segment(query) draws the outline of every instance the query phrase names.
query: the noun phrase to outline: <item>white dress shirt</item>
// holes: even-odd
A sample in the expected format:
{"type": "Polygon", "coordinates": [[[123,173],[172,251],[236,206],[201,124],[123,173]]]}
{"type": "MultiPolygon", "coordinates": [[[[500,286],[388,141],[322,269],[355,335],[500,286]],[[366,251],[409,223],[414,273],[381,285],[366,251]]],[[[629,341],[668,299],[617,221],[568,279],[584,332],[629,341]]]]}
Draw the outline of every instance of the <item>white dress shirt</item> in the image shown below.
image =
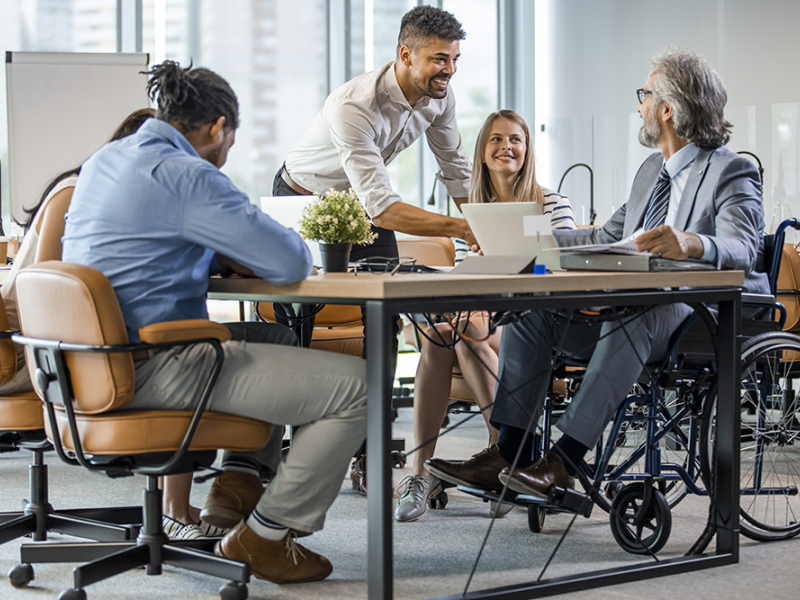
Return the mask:
{"type": "Polygon", "coordinates": [[[299,142],[287,156],[286,168],[292,179],[307,190],[322,193],[331,188],[345,190],[352,187],[371,218],[381,215],[391,204],[403,200],[392,188],[386,168],[400,152],[411,145],[424,133],[441,169],[437,177],[446,187],[450,196],[467,197],[472,164],[463,149],[456,121],[454,94],[449,90],[444,100],[425,97],[411,107],[400,88],[392,61],[377,70],[356,77],[331,93],[299,142]]]}

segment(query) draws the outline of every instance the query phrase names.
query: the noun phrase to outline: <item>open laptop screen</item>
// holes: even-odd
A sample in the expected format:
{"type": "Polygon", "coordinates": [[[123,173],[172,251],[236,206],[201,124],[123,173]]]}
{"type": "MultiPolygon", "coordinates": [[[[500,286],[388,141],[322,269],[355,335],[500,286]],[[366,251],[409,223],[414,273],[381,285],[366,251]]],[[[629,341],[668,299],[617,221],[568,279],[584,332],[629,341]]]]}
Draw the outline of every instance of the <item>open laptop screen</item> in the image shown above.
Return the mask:
{"type": "Polygon", "coordinates": [[[544,264],[551,270],[560,270],[560,257],[555,240],[551,233],[550,217],[542,214],[541,209],[537,203],[520,203],[462,204],[461,208],[480,247],[487,256],[501,255],[506,256],[522,256],[537,257],[537,264],[544,264]],[[526,235],[525,221],[528,222],[528,233],[535,222],[535,235],[526,235]]]}

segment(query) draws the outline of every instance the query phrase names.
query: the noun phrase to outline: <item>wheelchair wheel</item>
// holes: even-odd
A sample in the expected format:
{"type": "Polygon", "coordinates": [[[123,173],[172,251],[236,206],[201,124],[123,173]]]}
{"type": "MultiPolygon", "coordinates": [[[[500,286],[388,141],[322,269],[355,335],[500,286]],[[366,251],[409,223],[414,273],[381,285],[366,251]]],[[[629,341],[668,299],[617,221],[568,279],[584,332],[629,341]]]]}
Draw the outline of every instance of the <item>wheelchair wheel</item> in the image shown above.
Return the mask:
{"type": "Polygon", "coordinates": [[[670,509],[664,496],[659,490],[652,489],[648,505],[644,506],[645,484],[637,482],[625,486],[614,499],[610,516],[610,523],[612,534],[619,545],[627,552],[640,555],[655,553],[661,550],[666,543],[671,532],[671,516],[670,509]]]}
{"type": "MultiPolygon", "coordinates": [[[[792,538],[800,532],[800,402],[795,387],[800,379],[800,337],[782,332],[770,332],[753,337],[743,344],[740,395],[741,410],[740,443],[740,525],[742,534],[754,540],[768,541],[792,538]]],[[[704,469],[710,474],[714,455],[716,400],[704,406],[701,440],[704,469]]]]}

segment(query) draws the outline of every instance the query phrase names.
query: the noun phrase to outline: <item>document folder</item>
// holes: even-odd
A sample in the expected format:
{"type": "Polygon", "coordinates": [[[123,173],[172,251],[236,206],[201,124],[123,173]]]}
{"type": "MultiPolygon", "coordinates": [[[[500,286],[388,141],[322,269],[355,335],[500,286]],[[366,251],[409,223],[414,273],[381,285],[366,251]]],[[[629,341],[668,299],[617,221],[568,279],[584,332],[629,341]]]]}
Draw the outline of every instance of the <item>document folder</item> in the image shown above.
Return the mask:
{"type": "Polygon", "coordinates": [[[717,270],[713,264],[691,259],[683,260],[675,260],[665,259],[649,255],[640,255],[590,252],[561,252],[561,267],[567,270],[620,271],[671,271],[694,270],[717,270]]]}

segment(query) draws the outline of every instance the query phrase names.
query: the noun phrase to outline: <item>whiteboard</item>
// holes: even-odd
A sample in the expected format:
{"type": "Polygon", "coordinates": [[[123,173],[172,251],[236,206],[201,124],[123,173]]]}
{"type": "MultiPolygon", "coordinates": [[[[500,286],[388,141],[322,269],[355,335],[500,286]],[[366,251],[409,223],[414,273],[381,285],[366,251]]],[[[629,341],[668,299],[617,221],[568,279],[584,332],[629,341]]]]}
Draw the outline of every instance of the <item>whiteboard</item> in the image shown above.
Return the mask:
{"type": "Polygon", "coordinates": [[[25,219],[24,207],[34,206],[49,182],[60,173],[78,166],[107,141],[125,117],[135,110],[151,106],[146,91],[147,76],[139,73],[147,69],[149,57],[147,53],[68,53],[6,52],[6,90],[8,123],[10,210],[12,218],[21,221],[25,219]]]}

